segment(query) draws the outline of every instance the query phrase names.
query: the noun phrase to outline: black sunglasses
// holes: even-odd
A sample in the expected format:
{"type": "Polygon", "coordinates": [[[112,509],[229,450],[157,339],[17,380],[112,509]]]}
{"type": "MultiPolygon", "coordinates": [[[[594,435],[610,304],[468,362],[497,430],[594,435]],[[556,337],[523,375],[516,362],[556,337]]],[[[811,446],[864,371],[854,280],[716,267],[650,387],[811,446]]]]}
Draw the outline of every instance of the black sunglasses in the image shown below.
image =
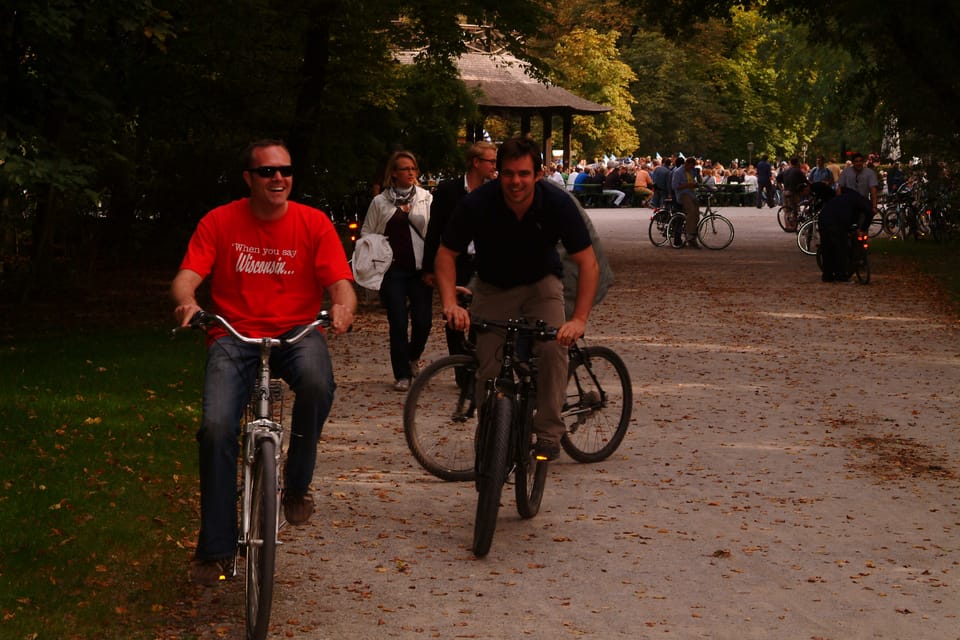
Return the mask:
{"type": "Polygon", "coordinates": [[[290,164],[283,166],[263,166],[247,169],[248,172],[254,173],[263,178],[272,178],[278,171],[284,177],[289,177],[293,175],[293,168],[290,164]]]}

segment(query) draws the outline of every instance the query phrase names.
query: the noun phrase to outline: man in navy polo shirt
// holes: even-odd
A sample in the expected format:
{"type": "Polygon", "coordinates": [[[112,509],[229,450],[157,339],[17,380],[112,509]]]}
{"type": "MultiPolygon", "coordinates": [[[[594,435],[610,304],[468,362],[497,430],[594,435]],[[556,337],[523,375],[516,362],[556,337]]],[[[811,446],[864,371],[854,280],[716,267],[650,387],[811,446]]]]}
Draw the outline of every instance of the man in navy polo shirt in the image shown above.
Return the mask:
{"type": "MultiPolygon", "coordinates": [[[[532,321],[542,320],[559,329],[556,342],[538,342],[534,345],[539,357],[538,405],[533,428],[537,435],[536,454],[539,459],[552,460],[558,456],[565,427],[561,415],[567,381],[567,348],[583,335],[596,293],[599,269],[587,228],[573,200],[563,191],[539,183],[543,175],[539,147],[529,138],[517,137],[503,143],[497,153],[498,178],[479,187],[463,199],[443,231],[441,246],[435,258],[435,274],[444,313],[453,329],[468,331],[470,319],[468,311],[457,305],[455,289],[455,258],[474,242],[477,278],[474,282],[472,310],[479,317],[492,320],[525,319],[532,321]],[[556,248],[560,241],[580,270],[573,316],[565,321],[561,260],[556,248]]],[[[478,373],[478,394],[482,393],[484,381],[497,375],[500,365],[498,350],[503,337],[489,331],[477,335],[478,373]]]]}

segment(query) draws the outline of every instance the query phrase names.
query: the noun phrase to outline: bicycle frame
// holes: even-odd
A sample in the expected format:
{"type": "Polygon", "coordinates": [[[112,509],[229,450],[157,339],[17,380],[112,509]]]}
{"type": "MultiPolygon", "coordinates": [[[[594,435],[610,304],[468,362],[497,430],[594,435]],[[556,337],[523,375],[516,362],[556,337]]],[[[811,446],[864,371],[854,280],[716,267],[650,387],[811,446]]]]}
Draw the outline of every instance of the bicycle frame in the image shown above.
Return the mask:
{"type": "MultiPolygon", "coordinates": [[[[507,458],[513,462],[510,472],[517,467],[517,453],[522,451],[525,442],[529,443],[532,426],[532,418],[536,403],[536,379],[537,375],[536,358],[533,354],[531,341],[531,352],[528,358],[518,360],[516,354],[517,341],[521,334],[521,321],[508,321],[506,325],[506,335],[504,340],[501,367],[497,377],[486,381],[487,398],[491,393],[500,392],[510,398],[517,410],[514,413],[514,423],[511,428],[511,445],[507,458]]],[[[480,330],[493,326],[500,326],[487,321],[481,321],[480,330]]],[[[546,333],[546,324],[541,321],[537,323],[537,330],[546,333]]],[[[479,448],[476,455],[482,455],[479,448]]]]}
{"type": "MultiPolygon", "coordinates": [[[[250,521],[252,510],[252,467],[257,446],[260,440],[265,438],[273,441],[274,447],[277,477],[278,508],[275,517],[274,536],[279,544],[280,517],[279,498],[282,488],[279,470],[283,436],[282,424],[272,419],[273,399],[271,395],[271,371],[269,365],[269,359],[272,348],[281,344],[283,340],[272,338],[259,339],[260,349],[260,361],[258,379],[255,389],[258,395],[254,400],[254,419],[244,425],[242,510],[238,544],[241,548],[250,543],[250,521]]],[[[238,574],[238,557],[234,557],[234,577],[238,574]]]]}

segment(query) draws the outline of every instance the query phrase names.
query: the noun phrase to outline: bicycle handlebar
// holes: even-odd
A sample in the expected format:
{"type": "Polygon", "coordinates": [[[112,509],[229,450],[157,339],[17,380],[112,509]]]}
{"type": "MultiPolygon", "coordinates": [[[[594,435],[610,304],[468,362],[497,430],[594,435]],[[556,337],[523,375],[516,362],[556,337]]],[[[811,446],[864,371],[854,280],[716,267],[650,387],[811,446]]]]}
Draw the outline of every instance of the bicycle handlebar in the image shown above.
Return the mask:
{"type": "Polygon", "coordinates": [[[266,342],[273,347],[296,344],[317,327],[326,328],[332,326],[332,316],[325,310],[320,312],[314,321],[307,325],[295,335],[289,338],[253,338],[240,333],[222,316],[201,310],[195,313],[186,326],[174,328],[170,334],[174,335],[182,330],[193,329],[205,329],[212,325],[217,324],[224,328],[233,336],[244,343],[260,345],[266,342]]]}
{"type": "Polygon", "coordinates": [[[471,325],[482,331],[497,328],[517,331],[520,335],[531,336],[538,340],[549,341],[557,339],[558,328],[547,325],[545,321],[540,320],[532,325],[522,318],[518,319],[512,319],[505,321],[498,321],[480,318],[472,314],[470,316],[471,325]]]}

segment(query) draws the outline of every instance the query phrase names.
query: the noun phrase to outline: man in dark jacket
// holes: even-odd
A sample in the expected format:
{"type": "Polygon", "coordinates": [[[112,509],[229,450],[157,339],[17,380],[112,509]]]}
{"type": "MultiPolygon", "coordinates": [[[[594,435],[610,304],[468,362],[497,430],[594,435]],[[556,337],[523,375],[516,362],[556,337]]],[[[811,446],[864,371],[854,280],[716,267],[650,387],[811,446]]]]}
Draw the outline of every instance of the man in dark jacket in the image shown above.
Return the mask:
{"type": "MultiPolygon", "coordinates": [[[[497,148],[493,143],[482,141],[472,145],[466,152],[467,172],[462,176],[441,182],[434,191],[425,243],[423,264],[424,280],[431,286],[435,286],[434,267],[434,260],[444,228],[459,203],[467,194],[483,184],[497,177],[497,148]]],[[[466,287],[474,274],[473,253],[464,251],[456,259],[456,286],[466,287]]],[[[448,352],[452,355],[464,352],[462,333],[445,326],[448,352]]]]}

